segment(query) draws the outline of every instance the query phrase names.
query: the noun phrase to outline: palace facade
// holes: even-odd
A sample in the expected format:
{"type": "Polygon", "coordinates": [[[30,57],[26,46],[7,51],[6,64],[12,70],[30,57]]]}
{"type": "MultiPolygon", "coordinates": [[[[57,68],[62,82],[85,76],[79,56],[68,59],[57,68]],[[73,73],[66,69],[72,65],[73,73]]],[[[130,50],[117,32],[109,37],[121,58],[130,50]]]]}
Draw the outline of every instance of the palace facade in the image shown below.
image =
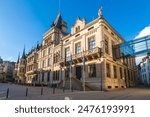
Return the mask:
{"type": "Polygon", "coordinates": [[[126,42],[121,36],[104,18],[102,14],[101,8],[98,12],[98,18],[89,23],[86,23],[86,19],[77,17],[75,24],[71,28],[71,34],[68,33],[67,24],[62,18],[61,14],[59,13],[56,19],[52,24],[50,29],[43,35],[43,41],[42,45],[39,45],[26,55],[25,59],[21,59],[22,61],[18,63],[18,76],[22,82],[29,84],[55,86],[60,87],[64,87],[69,88],[70,85],[75,89],[83,90],[83,86],[87,90],[105,90],[121,88],[132,87],[136,85],[136,70],[135,57],[131,56],[120,58],[116,58],[116,54],[120,54],[114,52],[114,46],[126,42]],[[23,71],[24,76],[20,72],[20,68],[22,72],[25,66],[25,74],[23,71]],[[24,65],[20,64],[24,62],[24,65]]]}

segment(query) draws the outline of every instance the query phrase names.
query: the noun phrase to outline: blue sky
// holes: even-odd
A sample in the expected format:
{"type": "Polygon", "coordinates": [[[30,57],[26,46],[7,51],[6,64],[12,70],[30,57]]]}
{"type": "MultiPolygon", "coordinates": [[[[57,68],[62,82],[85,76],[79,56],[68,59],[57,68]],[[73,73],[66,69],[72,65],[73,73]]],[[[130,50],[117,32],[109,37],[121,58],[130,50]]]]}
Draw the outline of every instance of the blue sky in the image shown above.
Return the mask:
{"type": "MultiPolygon", "coordinates": [[[[12,60],[16,61],[19,51],[22,55],[23,48],[25,44],[26,48],[26,51],[28,51],[38,42],[36,41],[42,42],[42,35],[49,29],[52,22],[56,17],[59,11],[59,0],[0,0],[0,56],[5,60],[12,60]]],[[[139,34],[141,30],[150,25],[150,10],[149,3],[150,5],[150,0],[61,0],[61,11],[63,18],[68,24],[69,32],[70,28],[75,22],[76,17],[79,16],[82,18],[85,17],[88,23],[89,22],[98,17],[97,13],[100,6],[103,6],[103,13],[104,17],[126,40],[130,40],[139,34]]]]}

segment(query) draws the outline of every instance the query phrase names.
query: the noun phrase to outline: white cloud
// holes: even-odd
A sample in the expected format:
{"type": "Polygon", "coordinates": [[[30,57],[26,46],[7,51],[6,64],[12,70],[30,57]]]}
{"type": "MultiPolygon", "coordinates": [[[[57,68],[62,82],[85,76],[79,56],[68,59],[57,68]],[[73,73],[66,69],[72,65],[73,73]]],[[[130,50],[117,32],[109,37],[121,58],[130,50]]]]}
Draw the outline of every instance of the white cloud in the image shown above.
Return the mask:
{"type": "Polygon", "coordinates": [[[150,25],[144,28],[144,29],[139,32],[139,33],[135,38],[135,39],[145,36],[150,35],[150,25]]]}
{"type": "Polygon", "coordinates": [[[136,57],[136,62],[137,66],[141,61],[142,63],[142,59],[146,56],[140,56],[136,57]]]}
{"type": "MultiPolygon", "coordinates": [[[[145,36],[150,35],[150,25],[141,30],[137,36],[136,35],[135,39],[140,38],[145,36]]],[[[138,56],[140,57],[136,57],[136,64],[139,64],[142,60],[142,58],[146,57],[144,56],[138,56]]]]}

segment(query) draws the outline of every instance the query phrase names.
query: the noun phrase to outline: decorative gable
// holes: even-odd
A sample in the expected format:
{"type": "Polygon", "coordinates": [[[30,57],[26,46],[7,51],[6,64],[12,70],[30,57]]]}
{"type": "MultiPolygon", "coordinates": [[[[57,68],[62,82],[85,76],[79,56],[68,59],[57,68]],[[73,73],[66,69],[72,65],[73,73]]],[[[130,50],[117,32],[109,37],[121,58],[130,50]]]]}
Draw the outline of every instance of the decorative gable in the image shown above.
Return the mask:
{"type": "Polygon", "coordinates": [[[84,28],[86,24],[86,21],[84,17],[82,20],[78,17],[77,16],[76,23],[72,26],[71,30],[71,34],[77,33],[78,32],[84,28]]]}

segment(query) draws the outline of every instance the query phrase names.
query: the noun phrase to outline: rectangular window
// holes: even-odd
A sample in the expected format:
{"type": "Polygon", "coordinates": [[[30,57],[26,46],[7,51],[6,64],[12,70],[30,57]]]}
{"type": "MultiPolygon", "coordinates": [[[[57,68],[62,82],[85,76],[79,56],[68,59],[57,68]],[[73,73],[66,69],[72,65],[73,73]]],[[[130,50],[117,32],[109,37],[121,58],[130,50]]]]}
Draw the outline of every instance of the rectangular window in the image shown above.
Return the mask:
{"type": "Polygon", "coordinates": [[[93,65],[89,65],[88,68],[89,77],[96,77],[96,64],[91,64],[93,65]]]}
{"type": "Polygon", "coordinates": [[[96,46],[95,39],[96,38],[92,37],[90,38],[89,39],[89,43],[88,44],[89,50],[94,49],[96,46]]]}
{"type": "Polygon", "coordinates": [[[129,69],[128,72],[128,79],[131,80],[131,77],[129,69]]]}
{"type": "Polygon", "coordinates": [[[69,48],[65,48],[65,52],[67,58],[68,57],[70,56],[70,48],[68,47],[69,48]]]}
{"type": "Polygon", "coordinates": [[[42,73],[42,82],[44,82],[44,77],[45,73],[43,71],[42,73]]]}
{"type": "Polygon", "coordinates": [[[48,65],[49,67],[51,63],[50,62],[50,57],[48,60],[48,65]]]}
{"type": "Polygon", "coordinates": [[[51,71],[47,72],[47,82],[51,81],[50,80],[50,72],[51,71]]]}
{"type": "Polygon", "coordinates": [[[124,73],[125,81],[127,76],[126,73],[126,69],[124,69],[124,73]]]}
{"type": "Polygon", "coordinates": [[[81,43],[77,43],[75,46],[75,53],[78,54],[81,52],[81,43]]]}
{"type": "Polygon", "coordinates": [[[53,71],[53,79],[55,82],[56,73],[55,75],[56,71],[53,71]]]}
{"type": "Polygon", "coordinates": [[[117,76],[117,71],[116,66],[113,66],[114,70],[114,77],[116,80],[117,76]]]}
{"type": "Polygon", "coordinates": [[[106,65],[106,69],[107,77],[110,77],[110,72],[111,74],[110,68],[110,64],[107,63],[106,65]]]}
{"type": "Polygon", "coordinates": [[[123,78],[122,68],[120,66],[120,79],[124,79],[123,78]]]}
{"type": "Polygon", "coordinates": [[[48,54],[51,54],[52,52],[52,48],[48,48],[48,54]]]}
{"type": "Polygon", "coordinates": [[[58,82],[59,78],[59,71],[56,72],[57,76],[56,79],[58,82]]]}
{"type": "Polygon", "coordinates": [[[45,66],[45,61],[43,60],[42,65],[43,69],[45,66]]]}
{"type": "Polygon", "coordinates": [[[108,55],[109,53],[109,45],[107,40],[106,39],[104,45],[105,43],[105,51],[108,55]]]}
{"type": "Polygon", "coordinates": [[[44,49],[43,52],[43,57],[44,57],[46,53],[44,49]]]}

